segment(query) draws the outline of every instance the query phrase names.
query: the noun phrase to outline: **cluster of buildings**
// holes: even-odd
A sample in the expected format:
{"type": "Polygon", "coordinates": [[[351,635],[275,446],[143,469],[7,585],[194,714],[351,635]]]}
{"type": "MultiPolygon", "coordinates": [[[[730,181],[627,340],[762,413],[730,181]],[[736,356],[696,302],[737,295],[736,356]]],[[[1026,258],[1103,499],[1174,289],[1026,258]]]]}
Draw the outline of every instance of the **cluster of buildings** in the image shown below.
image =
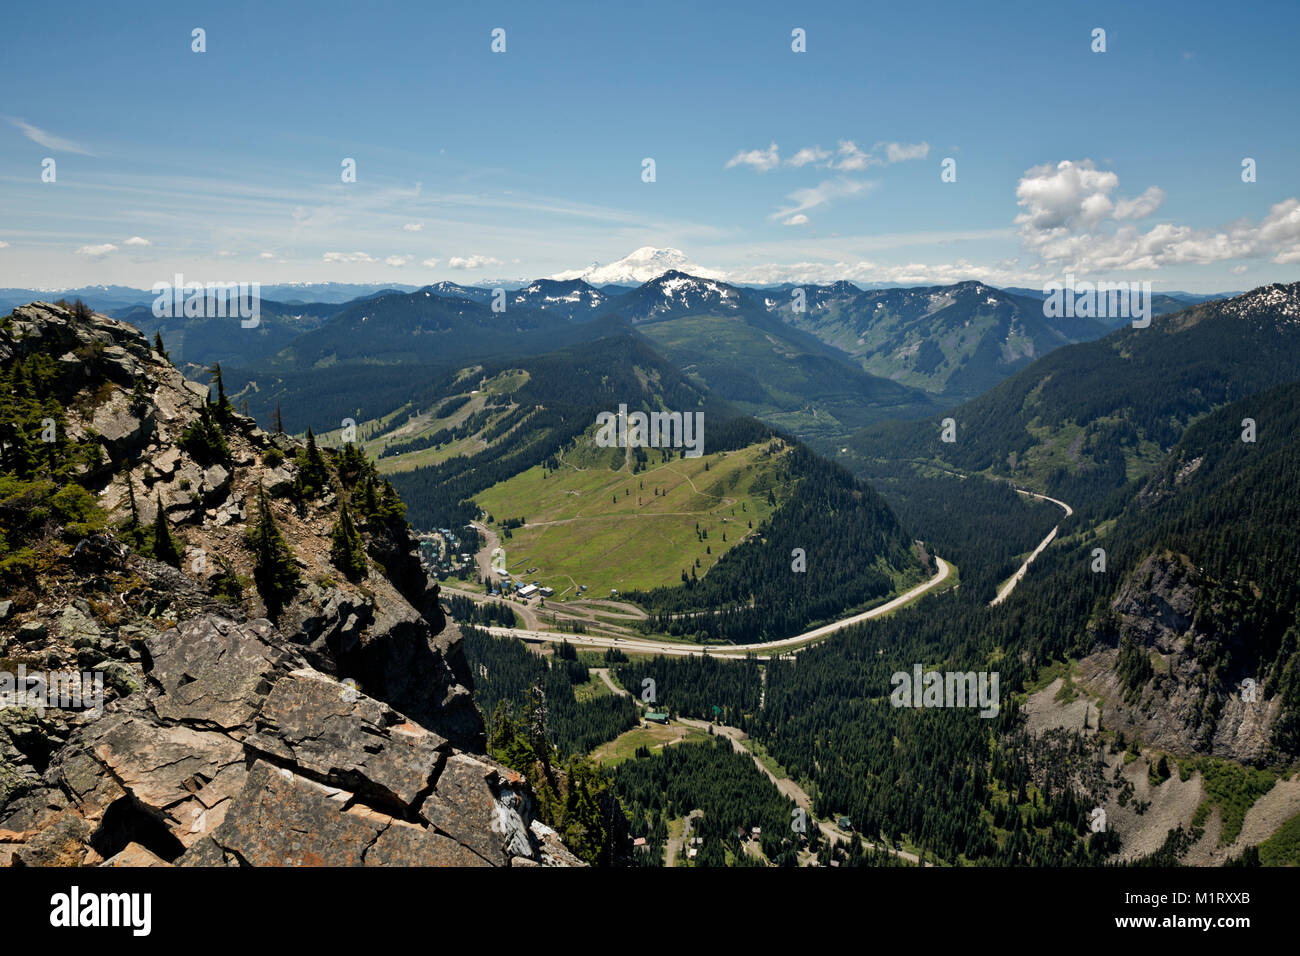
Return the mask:
{"type": "Polygon", "coordinates": [[[455,532],[445,527],[431,531],[416,534],[420,559],[427,572],[442,580],[450,574],[462,570],[472,562],[473,555],[458,551],[462,546],[461,540],[455,532]]]}
{"type": "Polygon", "coordinates": [[[543,599],[553,597],[555,592],[553,588],[541,585],[539,581],[530,582],[513,578],[509,573],[500,575],[499,583],[491,587],[490,593],[503,596],[513,596],[527,603],[537,596],[543,599]]]}

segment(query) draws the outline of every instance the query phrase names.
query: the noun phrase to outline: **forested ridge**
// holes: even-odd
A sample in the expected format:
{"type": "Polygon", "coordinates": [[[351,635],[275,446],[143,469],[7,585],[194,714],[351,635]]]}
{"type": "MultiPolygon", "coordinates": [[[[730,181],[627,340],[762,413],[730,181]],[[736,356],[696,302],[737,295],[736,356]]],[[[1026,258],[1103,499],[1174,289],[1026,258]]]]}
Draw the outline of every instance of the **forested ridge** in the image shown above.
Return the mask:
{"type": "Polygon", "coordinates": [[[928,552],[941,556],[959,569],[962,586],[992,599],[999,585],[1015,571],[1022,556],[1029,552],[1062,520],[1061,508],[1018,493],[1010,483],[977,476],[964,479],[956,475],[937,473],[923,474],[904,463],[879,463],[872,466],[868,479],[911,535],[924,542],[928,552]]]}
{"type": "Polygon", "coordinates": [[[683,574],[683,584],[624,595],[641,604],[652,614],[650,625],[657,631],[705,642],[741,643],[780,639],[842,614],[845,610],[884,598],[902,584],[919,582],[925,573],[903,526],[874,491],[854,479],[846,470],[798,444],[774,462],[775,481],[783,491],[775,512],[753,535],[728,551],[702,579],[683,574]]]}
{"type": "Polygon", "coordinates": [[[734,410],[700,392],[637,337],[621,334],[569,349],[524,360],[485,366],[483,375],[489,378],[511,368],[524,368],[530,376],[509,398],[531,412],[526,426],[504,435],[496,443],[474,455],[458,455],[444,462],[393,475],[393,480],[407,502],[412,522],[421,527],[460,527],[479,514],[472,495],[547,460],[596,423],[597,413],[617,410],[619,406],[705,412],[711,450],[717,450],[713,439],[726,421],[737,416],[734,410]]]}
{"type": "MultiPolygon", "coordinates": [[[[1171,449],[1191,422],[1217,407],[1300,377],[1300,329],[1288,318],[1287,305],[1260,296],[1266,289],[1233,299],[1209,302],[1153,319],[1150,328],[1122,328],[1099,340],[1059,348],[964,405],[919,422],[890,422],[865,428],[848,441],[857,463],[870,472],[872,461],[941,461],[964,473],[986,470],[1022,481],[1032,473],[1024,458],[1049,435],[1068,426],[1083,430],[1066,460],[1043,473],[1041,489],[1078,507],[1103,498],[1128,483],[1127,462],[1171,449]],[[957,425],[956,442],[941,442],[941,420],[951,417],[957,425]]],[[[1273,287],[1293,299],[1300,295],[1300,285],[1273,287]]]]}

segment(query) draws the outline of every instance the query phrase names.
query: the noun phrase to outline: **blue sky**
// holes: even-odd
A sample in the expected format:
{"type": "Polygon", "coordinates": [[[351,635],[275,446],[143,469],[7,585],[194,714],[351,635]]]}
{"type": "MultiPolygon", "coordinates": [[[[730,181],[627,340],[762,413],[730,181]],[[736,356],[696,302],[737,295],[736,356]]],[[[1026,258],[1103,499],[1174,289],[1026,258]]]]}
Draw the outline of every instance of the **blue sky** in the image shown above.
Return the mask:
{"type": "Polygon", "coordinates": [[[6,10],[0,45],[6,67],[0,133],[0,286],[151,285],[181,271],[194,280],[401,282],[537,277],[618,259],[640,246],[676,247],[698,264],[735,280],[942,282],[975,277],[1001,285],[1037,285],[1063,274],[1152,281],[1157,288],[1215,291],[1297,279],[1300,265],[1300,133],[1294,120],[1300,69],[1293,50],[1300,5],[956,3],[537,4],[323,3],[66,5],[58,18],[31,4],[6,10]],[[357,182],[340,182],[342,159],[356,159],[357,182]],[[192,28],[206,30],[207,53],[191,52],[192,28]],[[506,53],[489,50],[494,27],[506,29],[506,53]],[[1241,182],[1242,158],[1256,160],[1257,182],[1241,182]],[[807,53],[791,52],[793,28],[806,30],[807,53]],[[1095,27],[1106,29],[1106,53],[1090,51],[1095,27]],[[956,182],[940,182],[943,159],[956,160],[956,182]],[[40,181],[45,157],[56,160],[56,183],[40,181]],[[643,158],[655,159],[656,182],[641,181],[643,158]]]}

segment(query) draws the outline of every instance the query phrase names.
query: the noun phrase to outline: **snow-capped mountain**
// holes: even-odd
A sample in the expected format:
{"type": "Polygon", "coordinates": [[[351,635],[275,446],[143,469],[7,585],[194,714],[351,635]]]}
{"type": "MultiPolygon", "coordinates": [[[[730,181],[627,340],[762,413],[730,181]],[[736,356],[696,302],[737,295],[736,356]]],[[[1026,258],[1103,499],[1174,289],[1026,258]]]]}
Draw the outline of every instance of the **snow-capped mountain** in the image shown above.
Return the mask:
{"type": "Polygon", "coordinates": [[[510,305],[541,309],[560,313],[572,318],[579,318],[591,314],[609,301],[609,297],[580,279],[566,280],[539,279],[527,286],[517,290],[509,298],[510,305]]]}
{"type": "Polygon", "coordinates": [[[477,302],[486,302],[492,297],[492,288],[469,287],[448,281],[440,281],[426,287],[422,290],[444,298],[460,299],[477,302]]]}
{"type": "Polygon", "coordinates": [[[687,274],[679,270],[672,270],[646,282],[615,301],[612,308],[623,318],[636,322],[672,315],[696,314],[706,312],[720,314],[736,312],[753,304],[740,289],[714,279],[687,274]]]}
{"type": "Polygon", "coordinates": [[[594,286],[615,285],[639,285],[674,270],[702,278],[715,279],[724,279],[723,273],[700,266],[692,262],[679,249],[644,246],[623,258],[607,265],[595,263],[583,269],[566,271],[550,277],[556,280],[581,279],[594,286]]]}

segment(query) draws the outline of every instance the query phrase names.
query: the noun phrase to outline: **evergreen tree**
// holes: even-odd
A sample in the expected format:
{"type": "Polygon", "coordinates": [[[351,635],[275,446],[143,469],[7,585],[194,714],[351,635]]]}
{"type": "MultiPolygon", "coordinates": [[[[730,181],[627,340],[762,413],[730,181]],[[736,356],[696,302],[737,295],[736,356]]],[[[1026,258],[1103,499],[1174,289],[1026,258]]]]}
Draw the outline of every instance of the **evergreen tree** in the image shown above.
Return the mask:
{"type": "Polygon", "coordinates": [[[328,467],[311,428],[308,427],[305,450],[298,453],[298,481],[295,488],[295,495],[300,502],[320,495],[329,484],[330,475],[328,467]]]}
{"type": "Polygon", "coordinates": [[[250,543],[255,556],[254,580],[270,614],[275,617],[299,585],[300,579],[292,549],[284,539],[275,522],[263,487],[259,485],[258,503],[259,509],[259,520],[250,533],[250,543]]]}
{"type": "Polygon", "coordinates": [[[340,500],[339,516],[331,533],[331,559],[334,565],[350,579],[355,580],[365,576],[367,568],[364,546],[349,513],[346,501],[340,500]]]}
{"type": "Polygon", "coordinates": [[[160,330],[155,332],[155,337],[153,347],[154,351],[158,352],[164,359],[170,362],[170,358],[169,354],[164,347],[164,345],[160,330]]]}
{"type": "Polygon", "coordinates": [[[140,525],[138,507],[134,487],[134,482],[129,468],[124,465],[122,471],[122,476],[126,486],[129,515],[127,521],[121,530],[121,536],[134,550],[148,556],[152,553],[152,545],[153,529],[147,530],[140,525]]]}
{"type": "Polygon", "coordinates": [[[181,547],[170,531],[170,527],[159,495],[156,499],[156,511],[151,542],[153,555],[156,560],[166,563],[179,569],[181,561],[181,547]]]}
{"type": "Polygon", "coordinates": [[[224,426],[228,426],[233,420],[235,409],[225,393],[222,369],[219,362],[215,362],[208,370],[216,386],[217,394],[215,405],[215,419],[224,426]]]}

